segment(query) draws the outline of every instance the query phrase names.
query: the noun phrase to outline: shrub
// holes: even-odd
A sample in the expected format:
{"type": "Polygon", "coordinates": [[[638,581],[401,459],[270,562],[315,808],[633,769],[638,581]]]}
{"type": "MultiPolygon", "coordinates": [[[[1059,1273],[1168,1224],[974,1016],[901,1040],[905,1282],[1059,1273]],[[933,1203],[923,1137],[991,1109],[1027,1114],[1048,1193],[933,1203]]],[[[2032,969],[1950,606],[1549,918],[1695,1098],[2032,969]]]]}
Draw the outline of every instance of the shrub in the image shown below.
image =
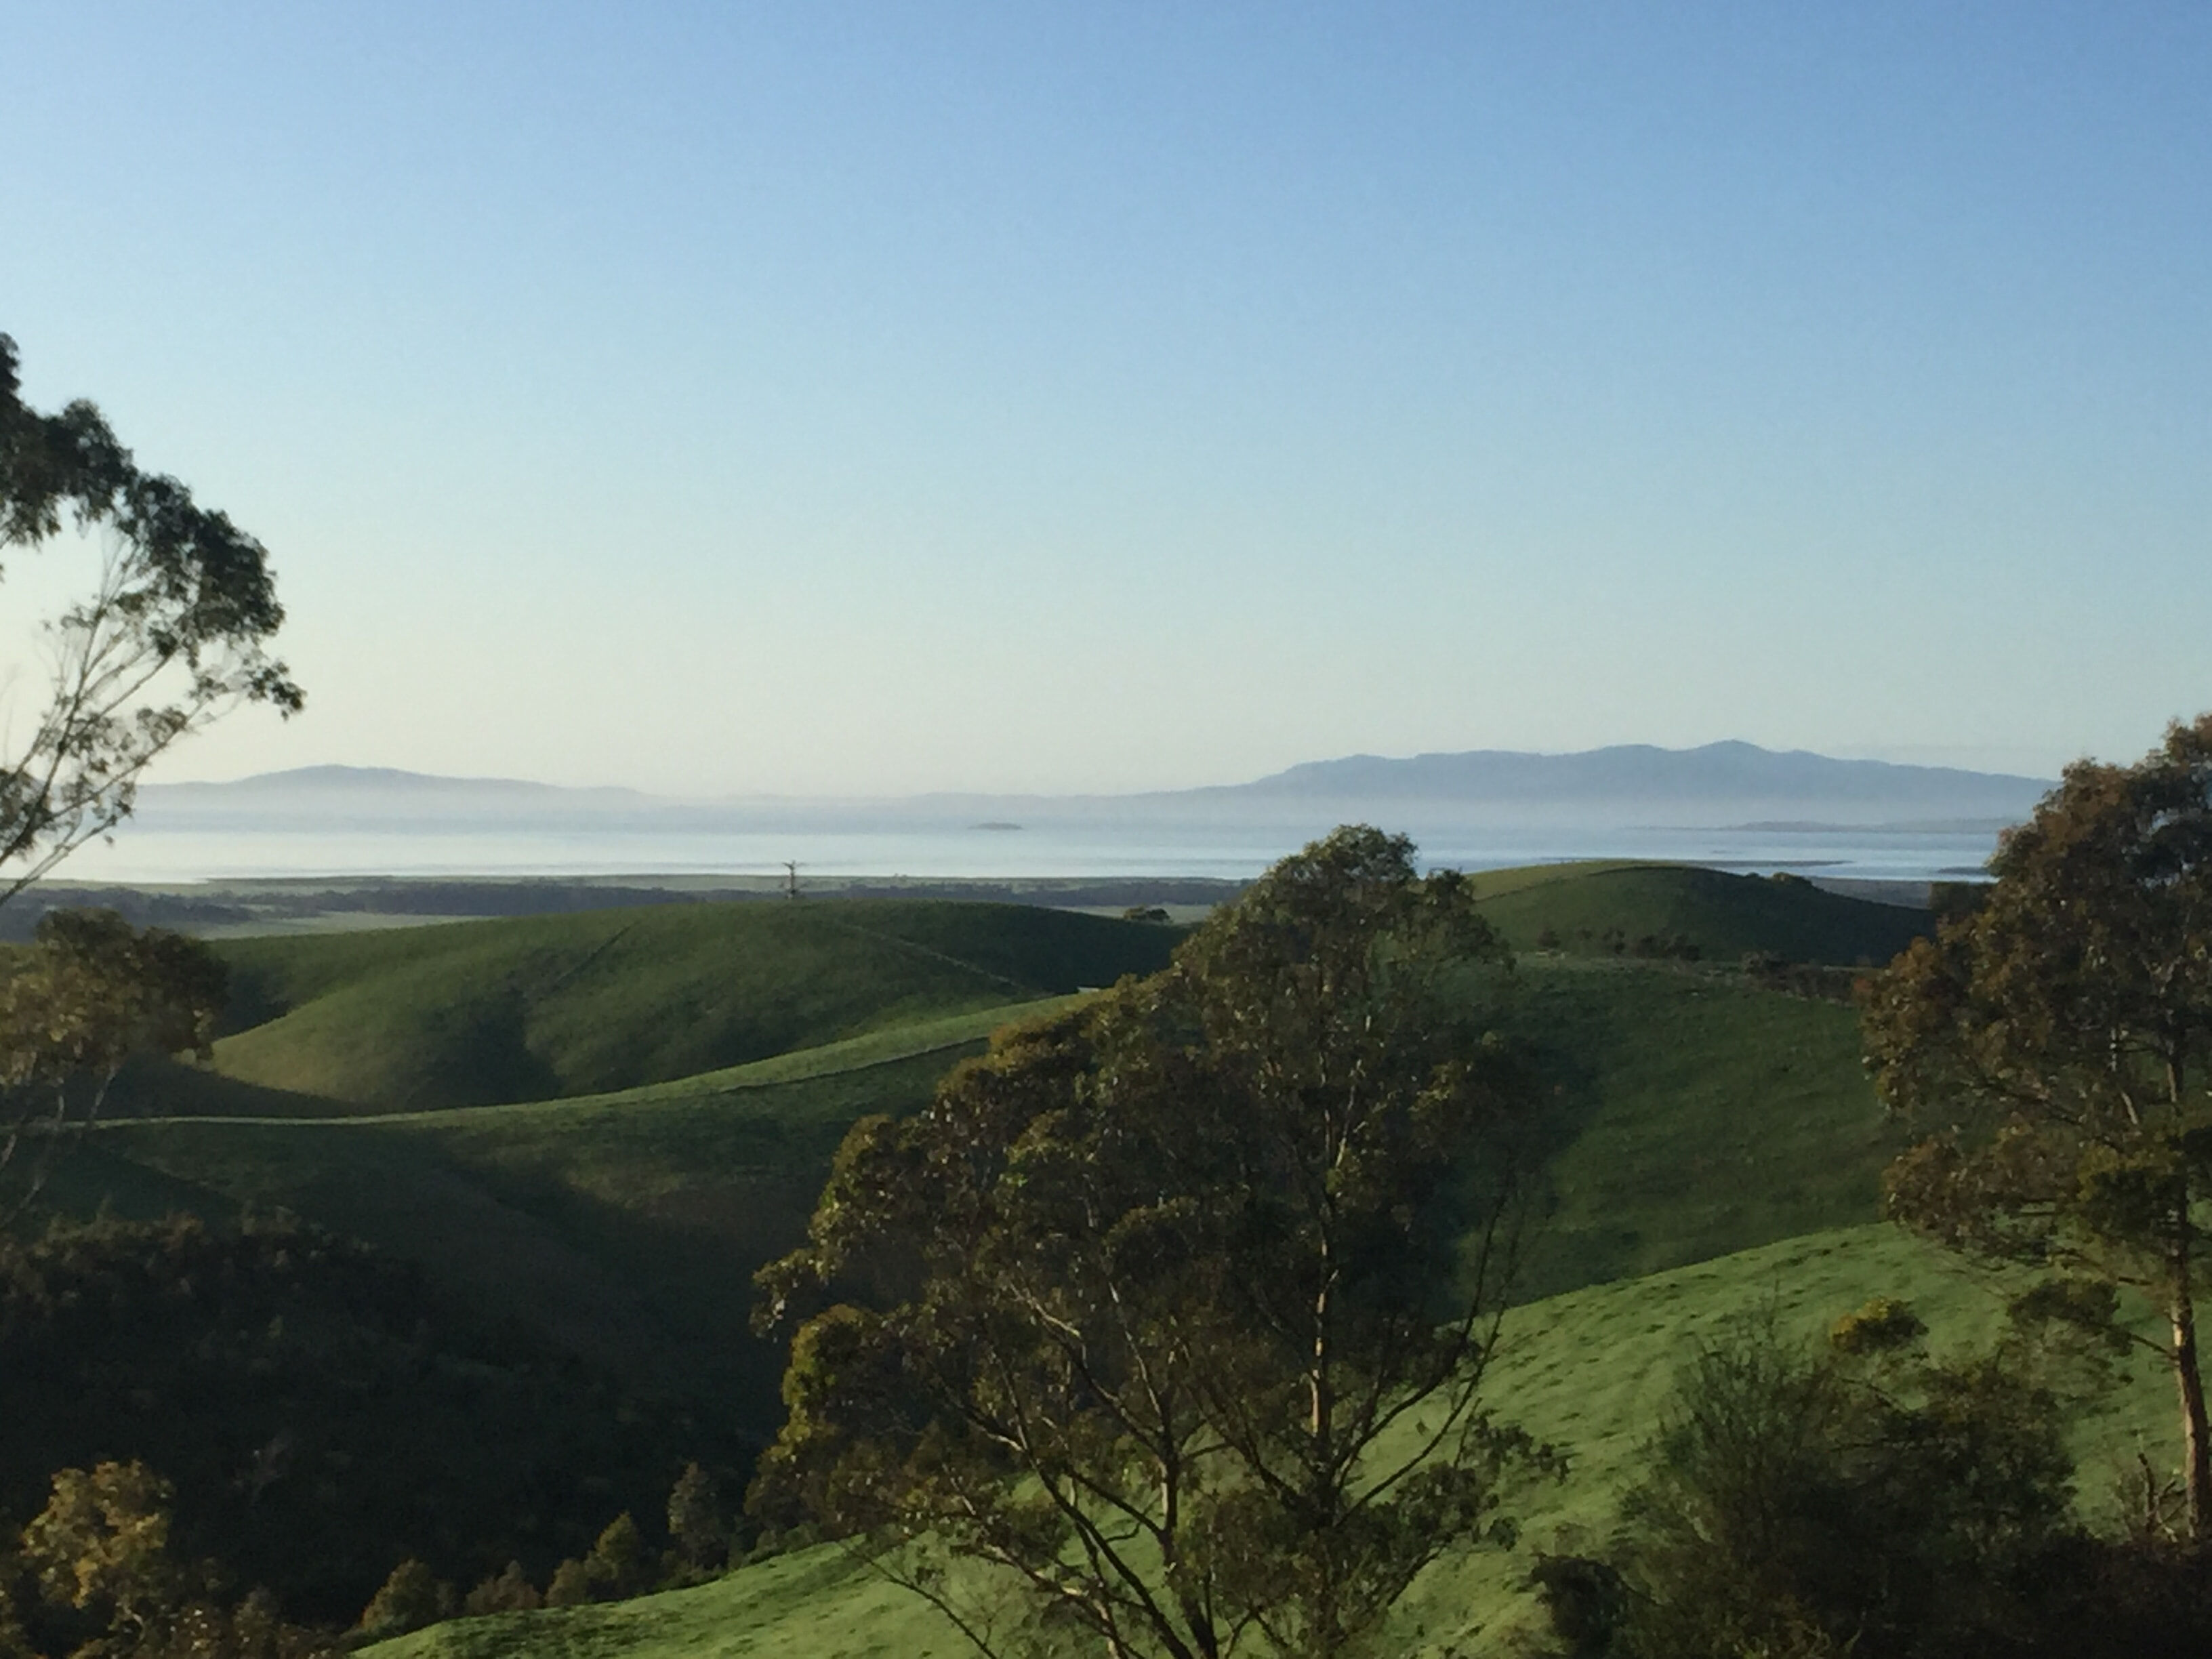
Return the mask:
{"type": "Polygon", "coordinates": [[[653,1588],[655,1568],[641,1531],[632,1516],[626,1510],[602,1531],[583,1564],[595,1600],[617,1601],[642,1594],[653,1588]]]}
{"type": "Polygon", "coordinates": [[[700,1574],[721,1567],[728,1559],[730,1540],[728,1530],[722,1519],[714,1480],[696,1462],[688,1463],[672,1490],[667,1506],[667,1525],[673,1553],[681,1565],[700,1574]]]}
{"type": "Polygon", "coordinates": [[[2038,1575],[2072,1542],[2070,1468],[2058,1403],[2017,1355],[2002,1351],[1938,1363],[1917,1346],[1924,1328],[1905,1304],[1884,1297],[1838,1322],[1824,1352],[1782,1338],[1770,1320],[1741,1323],[1706,1348],[1678,1387],[1651,1450],[1652,1472],[1626,1507],[1633,1542],[1625,1567],[1634,1591],[1611,1646],[1583,1649],[1643,1659],[1735,1659],[1739,1654],[1843,1655],[1900,1659],[1996,1651],[2030,1641],[2037,1625],[2038,1575]]]}
{"type": "Polygon", "coordinates": [[[468,1593],[462,1604],[463,1613],[474,1615],[533,1609],[541,1605],[541,1599],[519,1561],[510,1561],[500,1574],[483,1579],[468,1593]]]}
{"type": "Polygon", "coordinates": [[[411,1558],[400,1563],[371,1598],[358,1620],[357,1628],[364,1640],[376,1641],[404,1634],[453,1616],[457,1605],[453,1586],[437,1577],[427,1565],[411,1558]]]}
{"type": "Polygon", "coordinates": [[[570,1557],[562,1561],[556,1568],[543,1596],[543,1605],[550,1608],[581,1605],[593,1600],[592,1579],[583,1562],[570,1557]]]}

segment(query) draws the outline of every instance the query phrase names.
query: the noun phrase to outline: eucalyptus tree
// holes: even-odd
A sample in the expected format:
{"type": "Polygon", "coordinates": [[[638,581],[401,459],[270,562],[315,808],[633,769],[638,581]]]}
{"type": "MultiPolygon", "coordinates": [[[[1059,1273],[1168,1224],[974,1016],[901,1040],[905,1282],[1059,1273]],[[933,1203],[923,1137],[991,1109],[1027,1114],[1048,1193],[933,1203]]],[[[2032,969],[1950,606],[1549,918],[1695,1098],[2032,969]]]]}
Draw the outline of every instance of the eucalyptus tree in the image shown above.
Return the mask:
{"type": "Polygon", "coordinates": [[[933,1601],[988,1655],[1097,1645],[1115,1655],[1211,1659],[1241,1651],[1327,1655],[1352,1652],[1428,1562],[1501,1526],[1500,1478],[1540,1450],[1483,1411],[1480,1392],[1542,1140],[1542,1093],[1496,1021],[1510,960],[1458,876],[1418,873],[1406,839],[1348,827],[1284,861],[1183,942],[1169,969],[1000,1036],[913,1118],[866,1120],[847,1135],[802,1249],[763,1273],[765,1323],[786,1319],[802,1298],[837,1297],[798,1328],[784,1389],[790,1413],[753,1494],[764,1519],[806,1520],[861,1544],[885,1571],[933,1601]]]}
{"type": "MultiPolygon", "coordinates": [[[[0,560],[45,550],[74,533],[97,544],[100,557],[88,590],[40,627],[46,691],[21,722],[0,728],[0,902],[15,895],[88,840],[112,831],[131,811],[142,772],[172,744],[244,703],[267,703],[286,716],[301,708],[302,693],[267,645],[283,620],[264,547],[220,513],[200,507],[176,478],[142,471],[93,403],[79,399],[49,415],[23,403],[15,343],[0,333],[0,560]]],[[[34,1135],[33,1190],[66,1131],[89,1121],[124,1059],[143,1048],[202,1048],[215,1011],[204,1000],[220,977],[186,940],[153,933],[139,936],[113,919],[48,920],[37,956],[0,987],[0,1167],[13,1163],[34,1135]]]]}
{"type": "Polygon", "coordinates": [[[0,1203],[2,1219],[34,1200],[56,1157],[95,1122],[123,1066],[139,1056],[191,1053],[205,1060],[227,996],[227,969],[202,942],[160,928],[135,929],[112,910],[62,910],[42,917],[33,947],[14,952],[0,971],[0,1176],[6,1176],[13,1196],[0,1203]]]}
{"type": "Polygon", "coordinates": [[[1943,923],[1936,939],[1918,942],[1869,985],[1863,1012],[1869,1062],[1885,1100],[1930,1133],[1888,1172],[1888,1204],[1900,1219],[1960,1249],[2060,1273],[2043,1306],[2094,1321],[2118,1340],[2124,1329],[2111,1318],[2118,1286],[2137,1288],[2160,1309],[2164,1335],[2139,1340],[2159,1352],[2176,1385],[2188,1529],[2199,1544],[2212,1543],[2212,1456],[2196,1316],[2212,1222],[2212,714],[2171,727],[2162,745],[2132,767],[2080,762],[1999,848],[1984,902],[1943,923]]]}
{"type": "Polygon", "coordinates": [[[141,471],[94,404],[80,399],[50,415],[22,403],[15,343],[0,334],[0,558],[46,549],[72,530],[99,542],[101,560],[88,592],[43,624],[45,694],[21,726],[0,735],[0,900],[17,892],[86,841],[108,832],[131,812],[140,774],[173,743],[244,703],[265,702],[287,715],[301,707],[302,693],[267,646],[283,620],[263,545],[221,513],[201,507],[176,478],[141,471]]]}

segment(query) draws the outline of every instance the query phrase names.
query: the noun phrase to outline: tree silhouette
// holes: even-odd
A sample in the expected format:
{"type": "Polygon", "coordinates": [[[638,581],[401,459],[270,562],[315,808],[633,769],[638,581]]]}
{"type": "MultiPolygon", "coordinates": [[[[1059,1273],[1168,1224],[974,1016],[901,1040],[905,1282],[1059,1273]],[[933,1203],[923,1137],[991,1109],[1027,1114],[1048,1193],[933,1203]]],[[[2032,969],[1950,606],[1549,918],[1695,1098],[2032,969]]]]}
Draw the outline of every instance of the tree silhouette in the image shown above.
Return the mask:
{"type": "Polygon", "coordinates": [[[87,840],[109,831],[131,812],[140,773],[171,744],[244,702],[266,702],[287,715],[301,707],[302,692],[265,647],[283,620],[262,545],[221,514],[201,507],[175,478],[142,471],[92,403],[79,400],[49,416],[21,403],[15,343],[0,334],[0,554],[37,549],[62,537],[66,525],[100,540],[103,558],[91,592],[43,625],[49,682],[43,708],[0,759],[0,899],[20,890],[87,840]]]}

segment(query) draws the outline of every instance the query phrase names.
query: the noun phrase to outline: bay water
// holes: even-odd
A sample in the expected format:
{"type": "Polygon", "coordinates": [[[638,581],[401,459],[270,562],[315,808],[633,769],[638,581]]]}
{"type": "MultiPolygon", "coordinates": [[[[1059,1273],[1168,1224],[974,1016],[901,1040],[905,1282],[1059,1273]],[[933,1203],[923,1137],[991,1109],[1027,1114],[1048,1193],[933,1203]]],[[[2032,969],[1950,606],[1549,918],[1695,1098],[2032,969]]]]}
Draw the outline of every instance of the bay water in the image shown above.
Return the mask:
{"type": "MultiPolygon", "coordinates": [[[[794,862],[805,877],[853,876],[922,878],[1251,878],[1328,828],[1326,824],[1197,824],[1119,822],[958,827],[907,825],[705,829],[630,825],[447,825],[218,829],[125,823],[109,841],[84,847],[54,873],[58,881],[165,886],[222,880],[362,877],[774,876],[794,862]]],[[[1793,872],[1816,878],[1910,883],[1976,878],[1996,845],[1992,829],[1733,828],[1410,825],[1425,865],[1477,870],[1590,859],[1691,863],[1739,872],[1793,872]]]]}

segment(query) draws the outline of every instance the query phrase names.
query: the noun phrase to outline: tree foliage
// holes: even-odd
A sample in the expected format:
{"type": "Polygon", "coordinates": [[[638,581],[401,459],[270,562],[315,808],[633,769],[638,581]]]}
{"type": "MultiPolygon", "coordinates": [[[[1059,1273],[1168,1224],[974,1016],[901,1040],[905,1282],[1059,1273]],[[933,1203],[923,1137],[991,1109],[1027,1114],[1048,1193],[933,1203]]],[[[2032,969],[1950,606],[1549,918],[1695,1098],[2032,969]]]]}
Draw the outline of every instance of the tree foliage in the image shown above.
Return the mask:
{"type": "Polygon", "coordinates": [[[266,1585],[295,1617],[349,1625],[397,1562],[413,1556],[458,1586],[474,1584],[514,1559],[539,1587],[563,1556],[585,1557],[615,1510],[660,1504],[678,1470],[695,1455],[726,1480],[750,1469],[751,1449],[733,1427],[699,1423],[665,1400],[626,1393],[610,1376],[550,1349],[520,1327],[480,1316],[439,1294],[417,1266],[282,1217],[213,1228],[187,1218],[49,1227],[32,1240],[0,1239],[0,1516],[18,1519],[40,1509],[55,1468],[140,1460],[176,1484],[171,1539],[180,1559],[218,1559],[246,1585],[266,1585]]]}
{"type": "Polygon", "coordinates": [[[169,1557],[170,1510],[174,1490],[143,1464],[105,1462],[90,1470],[67,1468],[54,1475],[51,1501],[24,1530],[21,1549],[46,1601],[79,1611],[99,1609],[111,1626],[138,1633],[150,1628],[158,1613],[179,1600],[184,1578],[169,1557]]]}
{"type": "Polygon", "coordinates": [[[593,1599],[594,1583],[583,1560],[571,1557],[561,1561],[553,1573],[543,1598],[543,1606],[558,1607],[585,1605],[593,1599]]]}
{"type": "Polygon", "coordinates": [[[533,1610],[543,1604],[543,1599],[519,1560],[510,1560],[499,1573],[487,1577],[471,1589],[461,1603],[461,1612],[467,1616],[480,1616],[507,1612],[533,1610]]]}
{"type": "Polygon", "coordinates": [[[327,1659],[340,1650],[327,1632],[285,1622],[269,1593],[257,1589],[234,1604],[225,1600],[213,1565],[179,1560],[173,1548],[171,1510],[174,1489],[143,1462],[107,1461],[89,1468],[67,1468],[53,1475],[47,1504],[22,1529],[12,1562],[15,1585],[0,1584],[0,1653],[16,1659],[67,1653],[70,1659],[327,1659]]]}
{"type": "Polygon", "coordinates": [[[362,1641],[375,1642],[402,1635],[451,1617],[457,1608],[454,1588],[419,1559],[410,1558],[398,1564],[368,1602],[356,1628],[362,1641]]]}
{"type": "Polygon", "coordinates": [[[799,1328],[784,1389],[790,1415],[754,1494],[757,1509],[872,1542],[885,1569],[934,1600],[986,1653],[1042,1648],[1077,1634],[1121,1656],[1224,1656],[1261,1641],[1285,1655],[1349,1652],[1429,1560],[1496,1525],[1499,1474],[1527,1445],[1480,1410],[1478,1391],[1536,1160],[1539,1091],[1489,1022],[1510,959],[1455,874],[1418,875],[1409,842],[1366,828],[1341,830],[1279,865],[1186,940],[1168,970],[996,1039],[988,1055],[955,1072],[922,1115],[857,1124],[841,1149],[803,1249],[762,1273],[769,1319],[828,1286],[846,1297],[799,1328]]]}
{"type": "Polygon", "coordinates": [[[1770,1316],[1752,1315],[1720,1331],[1676,1383],[1648,1455],[1649,1473],[1625,1504],[1627,1547],[1617,1572],[1607,1563],[1548,1559],[1536,1575],[1560,1631],[1578,1654],[1621,1659],[1819,1659],[1850,1654],[1872,1659],[2035,1651],[2042,1586],[2070,1544],[2070,1465],[2057,1401],[2016,1347],[1938,1361],[1920,1345],[1924,1328],[1903,1304],[1882,1299],[1837,1322],[1822,1350],[1782,1334],[1770,1316]]]}
{"type": "Polygon", "coordinates": [[[50,678],[44,707],[0,756],[0,899],[38,878],[80,843],[110,830],[131,811],[140,773],[173,743],[244,702],[266,702],[287,715],[301,707],[302,693],[266,646],[283,620],[263,546],[220,513],[201,507],[176,478],[142,471],[92,403],[79,400],[45,415],[21,402],[15,343],[0,334],[0,552],[37,548],[62,536],[66,525],[101,538],[104,560],[91,592],[44,626],[50,678]]]}
{"type": "Polygon", "coordinates": [[[1981,905],[1955,913],[1870,983],[1863,1013],[1870,1066],[1884,1099],[1930,1133],[1892,1167],[1886,1183],[1892,1213],[1962,1250],[2056,1271],[2075,1281],[2039,1293],[2051,1312],[2112,1325],[2112,1285],[2140,1287],[2166,1316],[2160,1350],[2176,1380],[2181,1430],[2181,1479],[2194,1537],[2212,1540],[2212,1454],[2196,1330],[2196,1284],[2204,1264],[2212,1172],[2212,714],[2171,728],[2164,744],[2133,767],[2077,763],[2025,825],[2008,833],[1990,866],[1996,878],[1981,905]]]}
{"type": "Polygon", "coordinates": [[[227,971],[220,958],[200,941],[160,928],[135,929],[112,911],[63,911],[42,917],[33,947],[16,955],[0,986],[0,1174],[12,1171],[27,1144],[35,1147],[13,1206],[0,1206],[2,1217],[33,1198],[54,1155],[96,1120],[117,1075],[135,1057],[190,1052],[207,1059],[227,994],[227,971]]]}
{"type": "Polygon", "coordinates": [[[672,1568],[678,1574],[685,1572],[703,1575],[727,1565],[731,1534],[721,1513],[715,1481],[697,1462],[686,1464],[672,1489],[666,1506],[666,1522],[672,1559],[672,1568]]]}
{"type": "Polygon", "coordinates": [[[597,1600],[621,1600],[645,1593],[654,1586],[659,1567],[647,1545],[643,1534],[632,1515],[625,1510],[602,1530],[583,1563],[597,1600]]]}

